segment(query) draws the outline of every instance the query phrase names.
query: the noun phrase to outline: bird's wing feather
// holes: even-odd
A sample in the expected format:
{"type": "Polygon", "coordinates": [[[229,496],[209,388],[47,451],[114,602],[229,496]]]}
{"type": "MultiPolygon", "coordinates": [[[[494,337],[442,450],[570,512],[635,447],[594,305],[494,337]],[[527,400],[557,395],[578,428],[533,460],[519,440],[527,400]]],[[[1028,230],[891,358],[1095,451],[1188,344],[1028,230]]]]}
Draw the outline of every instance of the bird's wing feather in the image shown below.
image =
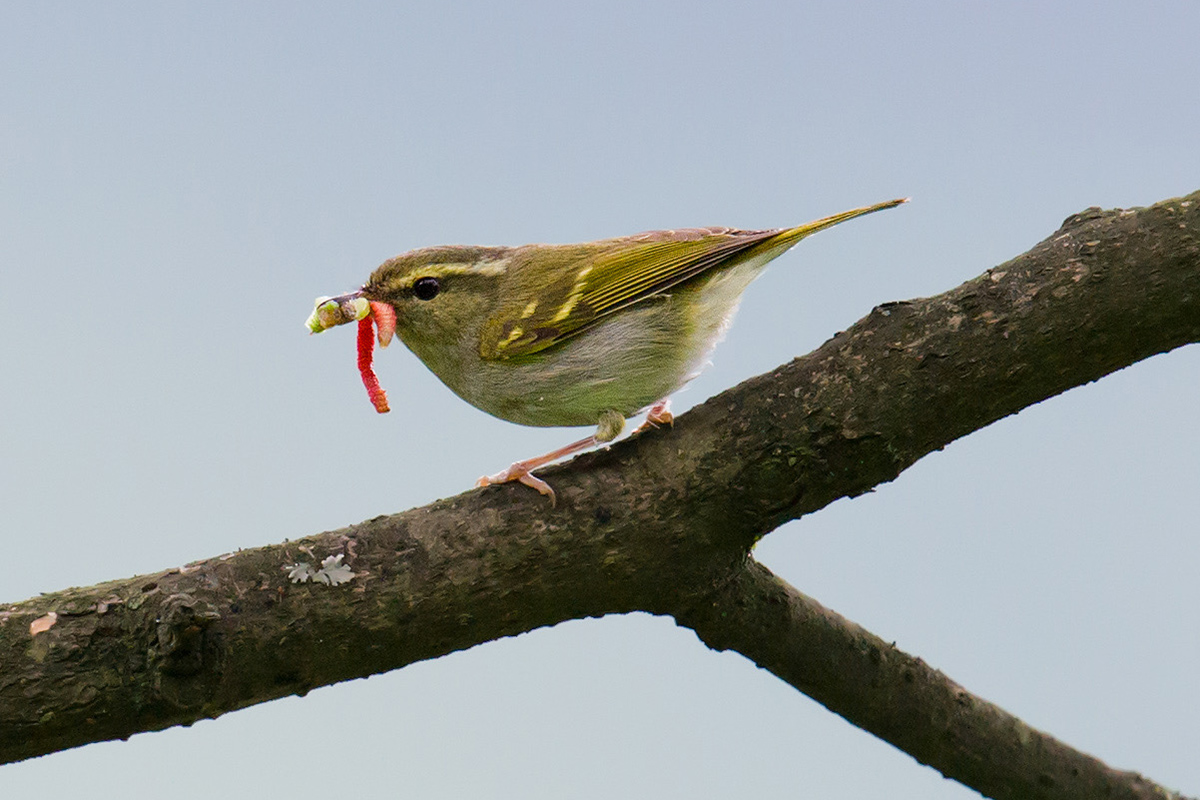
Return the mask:
{"type": "Polygon", "coordinates": [[[781,233],[777,231],[742,231],[725,228],[708,228],[650,232],[625,239],[595,243],[586,251],[564,249],[556,262],[556,247],[538,251],[540,277],[554,276],[549,285],[526,286],[521,279],[521,257],[516,258],[510,269],[513,277],[498,310],[484,327],[480,345],[480,356],[491,359],[508,358],[538,352],[582,331],[609,314],[664,291],[723,264],[781,233]]]}
{"type": "Polygon", "coordinates": [[[719,228],[704,228],[650,232],[629,237],[573,246],[542,246],[519,248],[506,271],[504,289],[496,311],[482,329],[479,354],[486,359],[502,359],[535,353],[583,331],[606,316],[721,266],[768,250],[774,258],[808,235],[856,217],[902,204],[908,199],[897,199],[853,209],[790,228],[754,231],[719,228]],[[521,269],[537,258],[535,270],[521,269]]]}

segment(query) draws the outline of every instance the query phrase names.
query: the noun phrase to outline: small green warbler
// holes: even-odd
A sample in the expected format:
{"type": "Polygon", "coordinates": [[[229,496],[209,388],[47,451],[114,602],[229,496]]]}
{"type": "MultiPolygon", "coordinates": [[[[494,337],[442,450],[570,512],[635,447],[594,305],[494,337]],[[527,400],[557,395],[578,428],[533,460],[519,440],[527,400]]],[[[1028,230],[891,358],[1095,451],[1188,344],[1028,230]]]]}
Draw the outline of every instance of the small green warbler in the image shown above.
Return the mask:
{"type": "Polygon", "coordinates": [[[377,326],[380,346],[386,346],[394,333],[450,389],[472,405],[502,419],[529,426],[598,426],[591,436],[540,457],[517,462],[501,473],[480,478],[478,486],[518,480],[555,500],[552,488],[531,472],[542,465],[619,436],[627,418],[649,409],[643,428],[672,422],[667,397],[697,375],[730,323],[744,290],[768,263],[811,234],[850,219],[907,202],[897,199],[840,213],[792,228],[751,231],[717,227],[659,231],[571,245],[534,244],[517,247],[443,246],[418,249],[383,262],[360,290],[332,298],[319,298],[306,326],[313,334],[350,321],[360,321],[359,365],[372,400],[381,413],[388,408],[371,368],[372,324],[377,326]]]}

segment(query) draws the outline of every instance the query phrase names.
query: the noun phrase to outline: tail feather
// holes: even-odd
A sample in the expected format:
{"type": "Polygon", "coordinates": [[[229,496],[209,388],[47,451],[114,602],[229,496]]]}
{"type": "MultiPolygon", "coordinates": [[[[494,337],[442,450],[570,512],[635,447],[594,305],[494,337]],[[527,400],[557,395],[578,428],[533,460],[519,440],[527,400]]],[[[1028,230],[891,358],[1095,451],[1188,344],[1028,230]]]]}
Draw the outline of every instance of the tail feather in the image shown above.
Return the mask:
{"type": "Polygon", "coordinates": [[[908,202],[910,198],[900,198],[846,211],[810,222],[791,228],[782,230],[778,235],[764,242],[763,246],[773,248],[782,245],[790,247],[812,234],[851,219],[881,210],[895,207],[908,202]]]}

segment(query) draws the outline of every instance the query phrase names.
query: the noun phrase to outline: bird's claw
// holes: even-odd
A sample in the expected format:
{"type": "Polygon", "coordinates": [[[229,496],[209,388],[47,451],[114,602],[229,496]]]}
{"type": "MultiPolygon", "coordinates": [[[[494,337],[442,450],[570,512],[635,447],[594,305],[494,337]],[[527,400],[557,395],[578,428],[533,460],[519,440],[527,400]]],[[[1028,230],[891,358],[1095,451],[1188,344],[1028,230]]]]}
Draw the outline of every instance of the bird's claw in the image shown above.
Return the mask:
{"type": "Polygon", "coordinates": [[[552,506],[556,505],[556,495],[551,486],[545,481],[532,474],[531,468],[523,462],[516,462],[507,469],[499,473],[490,476],[486,475],[479,478],[474,485],[478,488],[517,481],[537,491],[541,494],[550,498],[552,506]]]}
{"type": "Polygon", "coordinates": [[[638,434],[651,429],[656,429],[663,425],[673,426],[674,416],[670,409],[670,404],[669,400],[665,399],[654,404],[649,410],[643,423],[635,429],[634,434],[638,434]]]}

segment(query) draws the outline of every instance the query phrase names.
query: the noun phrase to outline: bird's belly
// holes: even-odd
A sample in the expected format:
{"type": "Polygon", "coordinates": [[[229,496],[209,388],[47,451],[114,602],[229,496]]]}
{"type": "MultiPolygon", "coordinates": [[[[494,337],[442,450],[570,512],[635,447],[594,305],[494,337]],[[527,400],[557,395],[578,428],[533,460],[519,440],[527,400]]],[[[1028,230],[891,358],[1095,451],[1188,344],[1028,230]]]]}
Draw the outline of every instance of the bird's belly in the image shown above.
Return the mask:
{"type": "Polygon", "coordinates": [[[459,387],[450,387],[470,403],[499,418],[530,426],[572,426],[595,425],[604,411],[616,411],[626,418],[674,392],[694,376],[712,343],[697,341],[687,311],[673,308],[669,296],[621,312],[549,349],[518,358],[485,362],[479,376],[459,387]]]}

